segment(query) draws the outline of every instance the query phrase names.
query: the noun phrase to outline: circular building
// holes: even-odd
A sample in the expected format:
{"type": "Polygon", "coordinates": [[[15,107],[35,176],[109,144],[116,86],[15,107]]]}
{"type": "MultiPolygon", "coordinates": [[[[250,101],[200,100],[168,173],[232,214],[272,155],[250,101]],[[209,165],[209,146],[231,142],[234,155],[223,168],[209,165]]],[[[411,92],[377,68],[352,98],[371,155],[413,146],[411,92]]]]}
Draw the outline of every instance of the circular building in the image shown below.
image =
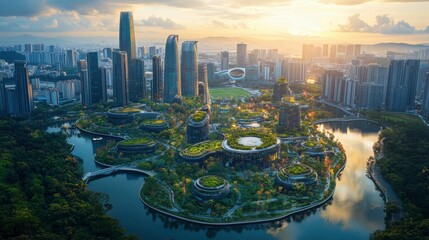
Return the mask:
{"type": "Polygon", "coordinates": [[[193,195],[199,200],[203,201],[213,199],[218,200],[223,198],[229,195],[230,191],[230,185],[228,181],[218,176],[208,175],[209,176],[204,176],[194,181],[192,188],[193,195]]]}
{"type": "Polygon", "coordinates": [[[140,113],[142,112],[141,109],[128,107],[120,107],[118,108],[110,109],[107,114],[108,118],[108,121],[114,124],[123,124],[130,123],[134,118],[134,114],[140,113]]]}
{"type": "Polygon", "coordinates": [[[279,170],[276,175],[276,183],[279,185],[284,187],[288,189],[293,189],[293,185],[297,183],[302,183],[308,186],[313,186],[317,184],[318,179],[318,175],[316,171],[310,167],[304,164],[294,164],[279,170]]]}
{"type": "Polygon", "coordinates": [[[262,113],[256,112],[249,110],[240,110],[235,118],[237,119],[237,120],[240,124],[257,123],[264,121],[264,119],[262,115],[262,113]]]}
{"type": "Polygon", "coordinates": [[[228,74],[229,78],[233,81],[240,81],[245,79],[245,68],[233,68],[228,70],[228,74]]]}
{"type": "Polygon", "coordinates": [[[186,136],[187,143],[195,144],[196,143],[208,140],[209,132],[209,116],[206,112],[202,111],[196,111],[195,113],[190,116],[189,117],[187,121],[186,136]]]}
{"type": "Polygon", "coordinates": [[[166,122],[162,119],[149,119],[142,122],[144,123],[141,126],[141,128],[149,131],[156,132],[160,132],[165,130],[168,129],[168,123],[166,122]]]}
{"type": "Polygon", "coordinates": [[[280,146],[281,144],[280,139],[271,134],[260,131],[252,130],[254,131],[240,131],[229,134],[227,134],[226,138],[222,143],[222,147],[226,156],[233,165],[244,166],[256,166],[263,168],[271,165],[274,161],[278,159],[280,155],[280,146]]]}
{"type": "Polygon", "coordinates": [[[156,150],[157,144],[156,142],[150,139],[144,138],[132,138],[134,139],[129,139],[121,141],[117,144],[117,151],[121,153],[128,154],[147,154],[152,153],[156,150]]]}
{"type": "Polygon", "coordinates": [[[207,141],[199,143],[185,149],[180,152],[180,156],[183,160],[187,161],[198,162],[202,162],[208,158],[208,157],[218,155],[222,150],[222,141],[218,140],[219,141],[207,141]]]}

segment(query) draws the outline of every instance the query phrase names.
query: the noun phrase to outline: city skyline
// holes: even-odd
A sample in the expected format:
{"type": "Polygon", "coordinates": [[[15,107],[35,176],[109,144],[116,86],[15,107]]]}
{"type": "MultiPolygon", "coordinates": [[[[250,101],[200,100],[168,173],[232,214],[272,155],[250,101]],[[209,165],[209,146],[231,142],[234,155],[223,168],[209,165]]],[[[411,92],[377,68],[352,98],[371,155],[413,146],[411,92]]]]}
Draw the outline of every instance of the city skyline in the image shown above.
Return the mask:
{"type": "Polygon", "coordinates": [[[172,0],[163,2],[147,1],[143,3],[131,0],[119,3],[113,0],[72,3],[53,1],[24,1],[7,3],[2,0],[1,20],[0,31],[1,36],[14,36],[26,33],[38,36],[85,37],[115,37],[119,28],[119,11],[133,11],[135,21],[136,39],[162,40],[171,34],[180,35],[183,40],[198,40],[202,38],[222,36],[226,37],[257,38],[269,41],[299,41],[303,43],[311,43],[315,41],[324,41],[336,43],[357,42],[365,44],[395,41],[415,44],[428,42],[429,30],[425,9],[429,8],[429,1],[419,1],[411,2],[403,0],[391,1],[345,1],[341,0],[271,1],[260,3],[256,1],[245,2],[241,1],[201,1],[197,0],[182,2],[172,0]]]}

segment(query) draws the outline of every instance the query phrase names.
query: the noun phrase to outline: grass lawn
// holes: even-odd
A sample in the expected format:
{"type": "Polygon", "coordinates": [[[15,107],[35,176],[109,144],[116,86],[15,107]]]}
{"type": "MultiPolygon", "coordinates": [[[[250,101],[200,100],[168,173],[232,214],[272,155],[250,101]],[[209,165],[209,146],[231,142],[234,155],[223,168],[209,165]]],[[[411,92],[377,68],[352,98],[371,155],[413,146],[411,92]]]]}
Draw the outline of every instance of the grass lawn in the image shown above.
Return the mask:
{"type": "Polygon", "coordinates": [[[404,122],[402,123],[409,122],[421,122],[419,118],[415,116],[406,114],[396,113],[381,112],[380,114],[379,112],[379,117],[383,119],[392,121],[397,122],[404,122]]]}
{"type": "Polygon", "coordinates": [[[238,97],[248,97],[252,95],[248,92],[240,88],[212,88],[209,90],[212,98],[238,97]]]}

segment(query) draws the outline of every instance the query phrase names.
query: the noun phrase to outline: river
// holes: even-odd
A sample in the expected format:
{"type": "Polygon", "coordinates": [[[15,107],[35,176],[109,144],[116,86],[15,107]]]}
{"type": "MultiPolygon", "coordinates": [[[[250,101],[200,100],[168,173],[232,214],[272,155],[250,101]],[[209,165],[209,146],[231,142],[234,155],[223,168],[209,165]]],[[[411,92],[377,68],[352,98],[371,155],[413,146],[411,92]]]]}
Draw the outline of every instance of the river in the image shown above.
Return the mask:
{"type": "MultiPolygon", "coordinates": [[[[113,207],[107,214],[119,220],[128,233],[137,235],[141,239],[292,239],[368,239],[370,233],[378,229],[384,229],[384,203],[379,191],[375,190],[375,185],[366,175],[366,159],[372,155],[372,146],[377,139],[380,127],[369,122],[358,121],[354,122],[343,122],[323,124],[318,126],[321,131],[333,132],[336,138],[342,143],[347,155],[347,164],[338,181],[333,199],[325,206],[277,222],[229,227],[209,227],[192,224],[164,216],[149,209],[142,204],[139,197],[139,190],[144,181],[144,176],[133,173],[121,173],[91,181],[87,187],[91,190],[107,194],[113,207]]],[[[92,159],[96,149],[105,144],[106,140],[99,142],[93,142],[90,135],[83,133],[79,135],[73,133],[67,137],[67,141],[75,145],[73,154],[83,159],[84,172],[93,171],[99,169],[92,159]]],[[[48,132],[59,132],[59,126],[48,127],[48,132]]]]}

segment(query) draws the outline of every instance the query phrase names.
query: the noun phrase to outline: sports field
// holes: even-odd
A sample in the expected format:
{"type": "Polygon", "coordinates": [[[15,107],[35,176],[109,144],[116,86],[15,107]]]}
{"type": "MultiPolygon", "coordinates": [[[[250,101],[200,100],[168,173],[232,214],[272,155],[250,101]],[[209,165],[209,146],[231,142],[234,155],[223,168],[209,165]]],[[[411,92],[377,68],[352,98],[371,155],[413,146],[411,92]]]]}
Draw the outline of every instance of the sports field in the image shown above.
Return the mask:
{"type": "Polygon", "coordinates": [[[241,97],[248,97],[252,95],[248,92],[240,88],[210,88],[209,90],[212,98],[225,98],[236,97],[234,98],[241,97]]]}

